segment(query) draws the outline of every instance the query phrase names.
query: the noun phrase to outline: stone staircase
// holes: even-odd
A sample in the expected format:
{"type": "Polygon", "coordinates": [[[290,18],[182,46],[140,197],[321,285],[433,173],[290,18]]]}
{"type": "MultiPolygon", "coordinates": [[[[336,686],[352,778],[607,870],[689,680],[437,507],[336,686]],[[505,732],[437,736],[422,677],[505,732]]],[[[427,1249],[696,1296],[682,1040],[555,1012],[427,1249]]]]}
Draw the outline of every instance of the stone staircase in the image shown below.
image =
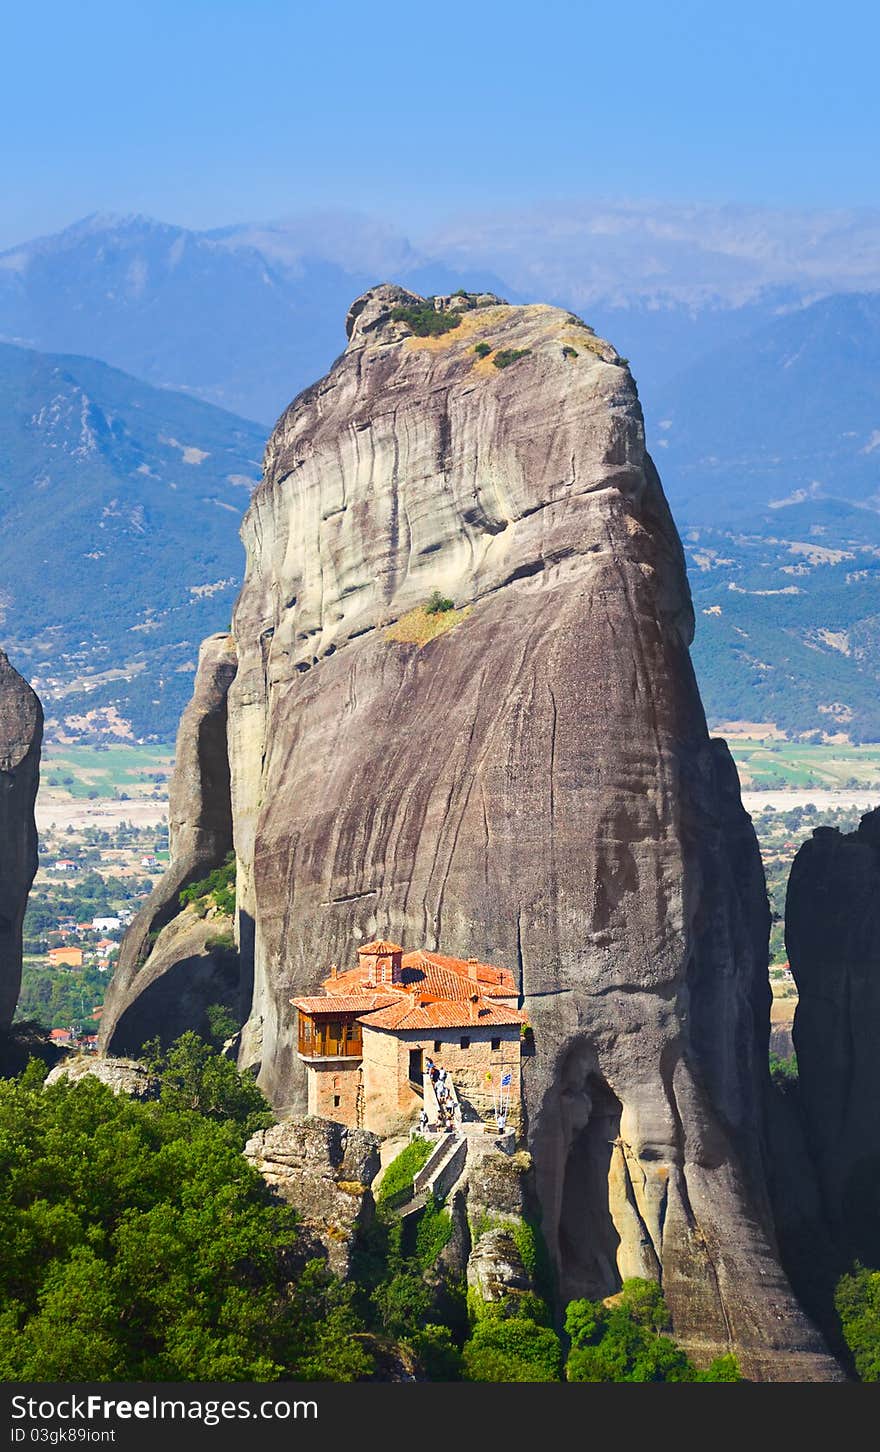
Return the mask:
{"type": "Polygon", "coordinates": [[[425,1164],[415,1177],[411,1197],[403,1203],[394,1207],[394,1212],[401,1220],[424,1208],[433,1195],[444,1198],[463,1172],[468,1152],[468,1140],[462,1133],[447,1133],[438,1140],[425,1164]]]}

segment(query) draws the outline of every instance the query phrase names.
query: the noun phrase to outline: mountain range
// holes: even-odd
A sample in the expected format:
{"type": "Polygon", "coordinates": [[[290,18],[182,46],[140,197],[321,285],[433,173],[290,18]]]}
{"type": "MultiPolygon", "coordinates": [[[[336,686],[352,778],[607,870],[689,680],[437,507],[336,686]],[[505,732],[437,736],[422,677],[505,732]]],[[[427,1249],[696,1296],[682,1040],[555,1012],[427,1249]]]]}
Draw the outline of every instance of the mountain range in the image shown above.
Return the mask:
{"type": "Polygon", "coordinates": [[[65,721],[77,736],[108,728],[169,740],[190,688],[199,642],[221,620],[227,624],[244,564],[237,526],[260,472],[263,437],[260,427],[182,394],[157,389],[94,360],[0,345],[0,629],[6,649],[44,699],[50,731],[65,721]]]}
{"type": "Polygon", "coordinates": [[[417,244],[365,219],[337,217],[196,232],[139,218],[96,217],[0,254],[0,467],[2,639],[17,663],[82,731],[120,717],[136,735],[172,735],[201,636],[226,625],[243,569],[237,527],[258,473],[268,426],[295,394],[323,372],[345,343],[339,321],[353,297],[385,273],[424,294],[477,287],[521,301],[546,273],[549,300],[574,307],[629,358],[645,409],[648,438],[685,543],[698,623],[694,656],[711,719],[773,721],[785,728],[880,738],[880,369],[880,293],[851,288],[875,283],[877,223],[870,213],[817,225],[784,255],[778,218],[701,211],[654,217],[620,208],[560,226],[519,217],[504,234],[488,223],[417,244]]]}

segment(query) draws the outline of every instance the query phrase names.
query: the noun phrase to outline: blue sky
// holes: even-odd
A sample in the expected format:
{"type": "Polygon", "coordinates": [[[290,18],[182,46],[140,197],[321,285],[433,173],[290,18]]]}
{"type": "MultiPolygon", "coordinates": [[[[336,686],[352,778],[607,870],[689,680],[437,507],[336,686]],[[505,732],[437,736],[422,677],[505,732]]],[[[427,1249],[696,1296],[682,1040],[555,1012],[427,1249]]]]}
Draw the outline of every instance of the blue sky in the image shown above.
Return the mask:
{"type": "Polygon", "coordinates": [[[272,217],[317,207],[344,206],[386,216],[404,229],[417,229],[451,215],[583,198],[736,201],[783,206],[876,205],[879,91],[876,74],[880,19],[874,4],[739,0],[735,7],[681,0],[664,3],[472,0],[468,3],[290,3],[283,0],[46,0],[37,7],[7,0],[0,35],[0,244],[10,244],[97,210],[138,211],[194,226],[272,217]]]}

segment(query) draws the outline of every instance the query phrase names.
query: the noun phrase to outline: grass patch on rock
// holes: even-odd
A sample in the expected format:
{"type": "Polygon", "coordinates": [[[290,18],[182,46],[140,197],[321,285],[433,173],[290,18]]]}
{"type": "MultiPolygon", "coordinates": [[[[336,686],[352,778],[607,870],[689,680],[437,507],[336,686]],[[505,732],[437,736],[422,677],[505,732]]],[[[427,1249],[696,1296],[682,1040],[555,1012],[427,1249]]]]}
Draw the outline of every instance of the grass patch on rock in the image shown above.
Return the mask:
{"type": "Polygon", "coordinates": [[[397,643],[414,644],[422,648],[431,641],[451,630],[471,613],[472,607],[467,605],[461,609],[451,609],[440,611],[430,611],[424,604],[408,612],[386,629],[386,638],[397,643]]]}

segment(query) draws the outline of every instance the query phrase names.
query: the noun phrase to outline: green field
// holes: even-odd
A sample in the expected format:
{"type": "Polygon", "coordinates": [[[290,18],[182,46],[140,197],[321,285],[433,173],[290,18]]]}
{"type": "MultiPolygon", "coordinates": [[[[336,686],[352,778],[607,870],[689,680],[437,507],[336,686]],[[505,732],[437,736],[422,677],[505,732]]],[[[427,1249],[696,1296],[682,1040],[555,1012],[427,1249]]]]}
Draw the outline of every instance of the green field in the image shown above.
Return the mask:
{"type": "Polygon", "coordinates": [[[157,746],[116,744],[105,746],[57,746],[51,744],[44,749],[41,766],[41,786],[55,794],[76,798],[87,798],[91,795],[101,798],[114,798],[120,793],[140,796],[156,791],[166,796],[168,776],[173,762],[173,753],[168,746],[157,746]]]}
{"type": "Polygon", "coordinates": [[[760,789],[813,788],[824,790],[860,789],[880,790],[880,745],[855,746],[832,744],[822,745],[766,740],[742,739],[729,742],[744,788],[760,789]]]}

